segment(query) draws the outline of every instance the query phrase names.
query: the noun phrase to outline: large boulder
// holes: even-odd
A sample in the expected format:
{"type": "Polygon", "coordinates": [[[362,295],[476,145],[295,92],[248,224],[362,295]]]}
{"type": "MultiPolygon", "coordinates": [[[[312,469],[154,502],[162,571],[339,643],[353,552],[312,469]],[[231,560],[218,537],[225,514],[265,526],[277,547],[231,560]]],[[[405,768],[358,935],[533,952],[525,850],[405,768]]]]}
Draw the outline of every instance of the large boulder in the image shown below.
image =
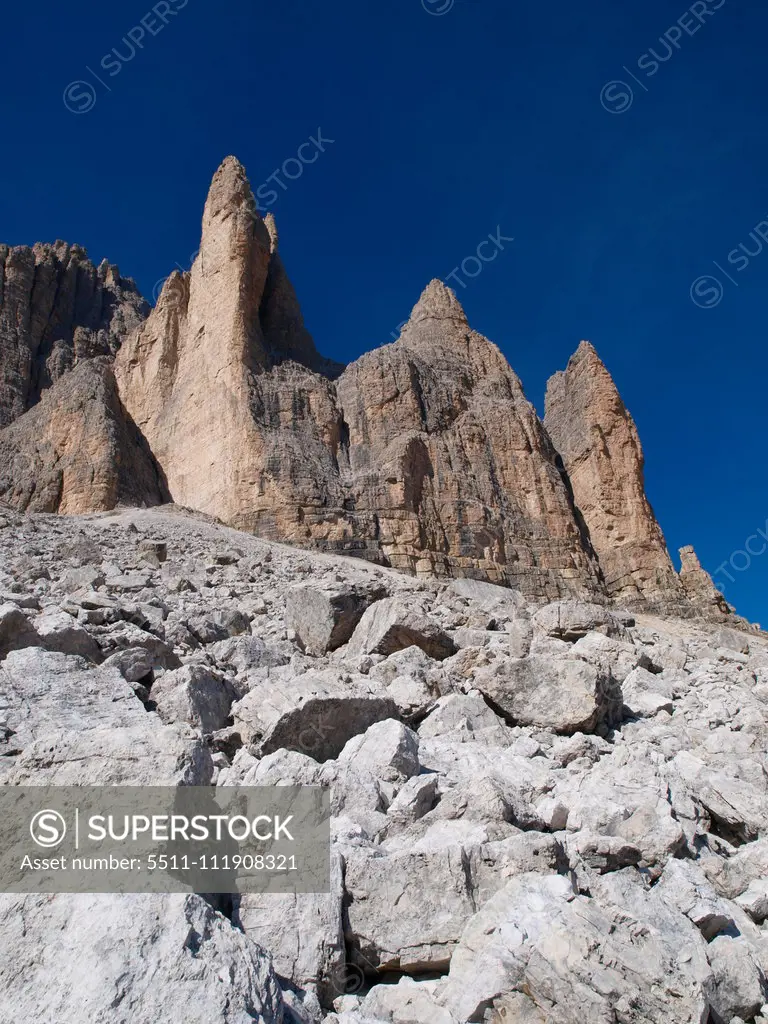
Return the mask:
{"type": "Polygon", "coordinates": [[[570,642],[575,642],[594,630],[609,636],[620,635],[623,631],[620,622],[610,610],[600,605],[573,600],[561,600],[545,606],[535,613],[532,620],[535,629],[545,635],[570,642]]]}
{"type": "Polygon", "coordinates": [[[211,612],[200,612],[190,617],[187,623],[189,631],[201,644],[206,645],[226,640],[233,637],[250,632],[250,621],[243,611],[238,608],[232,606],[219,608],[211,612]]]}
{"type": "Polygon", "coordinates": [[[490,746],[508,746],[512,741],[512,734],[503,719],[494,712],[478,692],[467,694],[450,694],[438,700],[435,707],[420,725],[419,734],[421,738],[435,738],[444,737],[452,743],[474,742],[486,744],[490,746]]]}
{"type": "Polygon", "coordinates": [[[374,723],[364,734],[356,736],[349,740],[339,755],[338,760],[341,764],[348,763],[354,764],[356,768],[369,770],[384,782],[401,783],[419,774],[419,736],[400,722],[390,719],[374,723]]]}
{"type": "Polygon", "coordinates": [[[683,750],[672,760],[672,770],[684,783],[696,802],[701,805],[715,824],[735,839],[737,844],[759,838],[768,828],[768,795],[764,779],[759,786],[739,777],[736,765],[729,766],[729,770],[719,770],[688,751],[683,750]]]}
{"type": "Polygon", "coordinates": [[[75,732],[68,730],[47,730],[42,737],[29,745],[10,768],[6,780],[10,785],[91,786],[142,786],[211,785],[213,773],[211,754],[202,741],[189,727],[177,726],[162,727],[157,718],[145,714],[144,724],[127,727],[110,726],[75,732]]]}
{"type": "Polygon", "coordinates": [[[679,946],[674,952],[659,942],[653,928],[632,927],[624,910],[575,894],[565,876],[524,874],[513,878],[474,915],[467,925],[452,958],[447,984],[441,993],[439,1002],[463,1022],[481,1022],[497,1000],[513,992],[522,992],[551,1019],[566,1024],[623,1020],[635,1024],[670,1024],[670,1004],[675,1006],[675,1020],[690,1022],[704,1021],[707,1005],[703,982],[709,973],[703,945],[682,957],[679,946]]]}
{"type": "Polygon", "coordinates": [[[346,855],[345,886],[347,897],[345,925],[346,939],[354,963],[368,975],[395,969],[410,974],[441,970],[447,966],[465,925],[474,912],[466,855],[461,846],[455,845],[438,851],[397,853],[387,856],[376,856],[365,850],[353,850],[346,855]]]}
{"type": "Polygon", "coordinates": [[[722,934],[715,938],[708,947],[708,954],[713,974],[712,983],[709,988],[711,1006],[718,1018],[723,1021],[748,1020],[754,1019],[768,1000],[768,987],[765,974],[754,952],[745,941],[722,934]]]}
{"type": "Polygon", "coordinates": [[[92,662],[98,662],[102,660],[101,650],[94,637],[69,614],[61,611],[49,611],[34,620],[34,627],[40,639],[41,645],[48,650],[70,655],[76,655],[92,662]]]}
{"type": "Polygon", "coordinates": [[[235,922],[247,936],[271,954],[274,968],[278,975],[300,989],[313,989],[326,1005],[338,994],[335,986],[345,959],[342,913],[343,889],[341,860],[337,852],[331,857],[331,884],[329,893],[306,894],[248,893],[241,895],[236,911],[235,922]]]}
{"type": "Polygon", "coordinates": [[[286,627],[294,632],[301,648],[309,654],[318,656],[334,650],[348,642],[365,611],[370,605],[386,596],[386,590],[381,586],[359,586],[350,585],[322,589],[308,585],[299,585],[290,589],[286,598],[286,627]]]}
{"type": "Polygon", "coordinates": [[[641,667],[636,667],[627,676],[622,684],[622,689],[624,704],[636,717],[652,717],[662,710],[667,711],[671,714],[674,708],[674,687],[670,681],[641,667]]]}
{"type": "Polygon", "coordinates": [[[365,731],[373,724],[396,715],[398,710],[391,699],[366,696],[327,696],[310,699],[300,707],[282,716],[267,733],[260,744],[260,752],[262,756],[283,748],[304,752],[321,762],[333,759],[339,755],[349,739],[365,731]]]}
{"type": "Polygon", "coordinates": [[[498,618],[513,619],[528,619],[528,605],[521,592],[477,579],[465,578],[452,581],[449,587],[450,592],[465,601],[470,607],[493,615],[498,618]]]}
{"type": "Polygon", "coordinates": [[[564,779],[554,792],[569,810],[567,824],[568,832],[584,832],[594,836],[612,836],[622,839],[638,848],[642,854],[642,864],[657,875],[668,860],[680,854],[685,847],[685,832],[669,801],[669,786],[667,778],[642,758],[623,758],[621,752],[605,757],[588,773],[573,781],[564,779]]]}
{"type": "Polygon", "coordinates": [[[361,1011],[365,1016],[357,1021],[380,1021],[389,1024],[410,1024],[424,1022],[430,1024],[458,1024],[457,1019],[446,1009],[435,1004],[435,994],[439,984],[434,981],[417,981],[407,976],[400,979],[398,984],[383,984],[375,985],[363,1000],[361,1011]]]}
{"type": "MultiPolygon", "coordinates": [[[[24,750],[32,741],[53,730],[65,730],[72,734],[101,726],[118,727],[145,726],[146,713],[130,686],[115,668],[91,667],[82,658],[31,648],[10,652],[0,667],[0,718],[12,735],[5,742],[16,751],[24,750]]],[[[0,738],[0,751],[4,747],[0,738]]]]}
{"type": "Polygon", "coordinates": [[[3,1021],[54,1021],[58,1024],[97,1024],[158,1024],[162,1019],[230,1024],[280,1024],[284,1021],[282,995],[268,954],[196,895],[101,895],[0,896],[0,989],[3,993],[3,1021]]]}
{"type": "Polygon", "coordinates": [[[32,646],[41,646],[41,641],[27,615],[14,603],[6,602],[0,605],[0,661],[11,651],[17,650],[32,646]]]}
{"type": "Polygon", "coordinates": [[[702,863],[702,869],[719,894],[729,899],[734,899],[746,891],[755,882],[768,878],[768,837],[742,845],[727,860],[720,857],[705,858],[702,863]]]}
{"type": "Polygon", "coordinates": [[[517,724],[540,727],[558,733],[593,732],[602,725],[619,719],[622,706],[621,690],[606,672],[581,660],[571,659],[556,660],[542,657],[532,657],[523,659],[499,658],[474,674],[473,684],[500,713],[517,724]]]}
{"type": "Polygon", "coordinates": [[[377,654],[389,655],[415,645],[432,658],[443,660],[456,652],[455,644],[439,625],[430,618],[424,606],[417,602],[407,602],[400,598],[388,598],[375,603],[366,611],[350,639],[348,657],[377,654]]]}
{"type": "Polygon", "coordinates": [[[243,634],[211,644],[207,652],[215,659],[217,664],[238,675],[245,675],[252,670],[276,668],[288,664],[290,659],[283,645],[269,644],[259,637],[248,634],[243,634]]]}
{"type": "Polygon", "coordinates": [[[272,753],[282,748],[307,754],[318,761],[330,760],[338,756],[346,744],[352,737],[364,732],[375,722],[398,717],[397,706],[391,698],[376,695],[376,690],[364,676],[354,676],[333,670],[306,672],[295,677],[287,668],[258,678],[251,678],[249,692],[231,707],[235,726],[246,743],[258,744],[261,755],[272,753]]]}
{"type": "Polygon", "coordinates": [[[151,687],[151,698],[161,719],[167,723],[184,722],[208,734],[224,727],[227,722],[232,704],[240,696],[230,679],[220,672],[203,665],[192,664],[163,674],[151,687]]]}

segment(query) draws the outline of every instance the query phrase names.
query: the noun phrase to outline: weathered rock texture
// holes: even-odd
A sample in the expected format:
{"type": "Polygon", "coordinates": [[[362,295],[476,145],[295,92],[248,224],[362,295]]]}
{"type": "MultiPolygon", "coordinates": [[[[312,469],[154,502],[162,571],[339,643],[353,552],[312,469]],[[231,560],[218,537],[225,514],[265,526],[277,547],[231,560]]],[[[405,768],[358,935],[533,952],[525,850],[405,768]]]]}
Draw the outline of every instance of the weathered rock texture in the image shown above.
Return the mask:
{"type": "MultiPolygon", "coordinates": [[[[19,509],[70,513],[171,500],[267,538],[327,551],[353,554],[420,576],[470,577],[511,586],[532,599],[612,599],[632,607],[720,617],[730,614],[699,567],[677,577],[643,487],[643,456],[635,427],[610,376],[590,345],[584,342],[565,371],[550,380],[545,428],[499,349],[472,329],[454,293],[439,280],[428,284],[396,343],[371,351],[345,369],[321,356],[304,324],[297,298],[280,258],[274,218],[261,219],[243,166],[230,156],[215,174],[205,206],[200,250],[190,272],[170,276],[151,315],[131,282],[105,263],[94,269],[81,249],[63,244],[0,250],[0,496],[19,509]]],[[[321,642],[334,647],[350,638],[353,621],[334,631],[345,616],[329,607],[330,634],[321,642]]]]}
{"type": "Polygon", "coordinates": [[[118,268],[103,261],[97,269],[88,259],[84,249],[58,241],[54,245],[37,244],[31,248],[0,245],[0,428],[6,426],[38,402],[43,391],[81,360],[100,355],[115,355],[121,341],[148,315],[149,307],[131,279],[121,278],[118,268]]]}
{"type": "Polygon", "coordinates": [[[555,451],[518,379],[497,347],[471,329],[454,293],[439,281],[433,281],[424,292],[397,342],[367,354],[347,368],[336,384],[346,427],[348,463],[342,468],[352,506],[364,521],[375,521],[380,548],[391,565],[417,572],[480,576],[514,585],[529,594],[553,598],[573,591],[598,590],[596,567],[582,541],[567,490],[555,468],[555,451]]]}
{"type": "Polygon", "coordinates": [[[519,381],[495,346],[471,330],[455,295],[437,280],[426,289],[399,341],[362,357],[333,382],[340,368],[322,361],[303,325],[294,294],[278,257],[275,227],[254,215],[253,197],[241,164],[229,158],[216,173],[205,209],[201,250],[189,275],[171,277],[151,317],[121,349],[115,365],[121,396],[164,470],[173,499],[265,536],[335,550],[351,550],[416,573],[474,574],[516,584],[532,595],[552,597],[599,588],[596,564],[581,538],[567,490],[555,466],[555,452],[519,381]]]}
{"type": "Polygon", "coordinates": [[[768,1024],[768,775],[768,635],[737,633],[718,624],[619,613],[569,600],[541,606],[516,592],[473,580],[415,579],[386,567],[300,550],[238,532],[183,509],[168,507],[69,517],[0,512],[0,785],[328,786],[331,800],[331,885],[327,893],[243,894],[231,902],[190,895],[0,895],[0,1024],[151,1024],[179,1020],[205,1024],[519,1024],[768,1024]],[[311,579],[321,596],[353,595],[373,601],[348,643],[312,655],[285,625],[294,619],[297,588],[311,579]]]}
{"type": "Polygon", "coordinates": [[[590,343],[582,342],[565,371],[552,376],[547,388],[545,425],[560,455],[577,506],[588,529],[591,543],[599,558],[608,596],[628,605],[647,604],[662,607],[684,603],[685,593],[671,562],[661,530],[644,491],[644,456],[634,421],[624,405],[612,379],[590,343]]]}
{"type": "Polygon", "coordinates": [[[159,504],[168,498],[160,472],[146,443],[124,410],[119,399],[112,369],[107,360],[101,359],[84,361],[42,394],[37,404],[0,432],[0,495],[20,510],[68,513],[108,510],[122,503],[137,506],[159,504]]]}
{"type": "Polygon", "coordinates": [[[709,573],[704,570],[693,547],[689,545],[680,550],[681,564],[680,579],[687,597],[698,607],[707,612],[713,617],[727,617],[733,613],[724,596],[717,589],[709,573]]]}
{"type": "Polygon", "coordinates": [[[320,358],[302,324],[296,301],[275,251],[276,237],[255,211],[254,200],[241,164],[229,158],[215,175],[204,212],[201,248],[190,273],[170,277],[150,318],[122,347],[115,365],[122,400],[147,439],[165,473],[173,500],[267,535],[295,541],[312,538],[303,520],[316,509],[342,509],[343,502],[335,457],[340,440],[341,423],[330,379],[309,368],[335,371],[320,358]]]}

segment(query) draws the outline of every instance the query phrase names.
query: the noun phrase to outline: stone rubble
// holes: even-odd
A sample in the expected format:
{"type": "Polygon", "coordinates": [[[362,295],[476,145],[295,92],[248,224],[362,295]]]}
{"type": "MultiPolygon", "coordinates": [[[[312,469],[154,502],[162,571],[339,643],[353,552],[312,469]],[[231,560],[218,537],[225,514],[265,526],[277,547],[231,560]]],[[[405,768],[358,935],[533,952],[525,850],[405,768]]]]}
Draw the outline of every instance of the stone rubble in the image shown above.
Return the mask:
{"type": "Polygon", "coordinates": [[[482,581],[416,578],[358,560],[295,549],[223,526],[202,515],[171,507],[63,517],[0,509],[0,784],[328,785],[332,794],[332,890],[324,895],[240,897],[228,916],[199,896],[0,896],[0,1023],[49,1019],[66,1024],[152,1024],[168,1019],[275,1024],[663,1024],[767,1024],[768,1012],[768,635],[722,629],[717,623],[624,611],[576,601],[537,602],[482,581]]]}

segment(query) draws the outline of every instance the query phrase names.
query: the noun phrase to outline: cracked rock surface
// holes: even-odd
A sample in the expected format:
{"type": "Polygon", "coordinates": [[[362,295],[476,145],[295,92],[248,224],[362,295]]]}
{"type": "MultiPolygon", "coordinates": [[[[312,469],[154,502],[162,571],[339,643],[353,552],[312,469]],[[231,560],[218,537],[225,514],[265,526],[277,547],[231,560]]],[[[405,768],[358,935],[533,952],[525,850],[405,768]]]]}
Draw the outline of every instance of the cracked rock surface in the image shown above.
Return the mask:
{"type": "Polygon", "coordinates": [[[545,604],[483,582],[418,579],[342,556],[310,553],[253,537],[173,506],[68,517],[20,513],[0,505],[0,784],[326,785],[332,793],[332,886],[326,895],[242,896],[228,917],[199,896],[4,896],[0,898],[0,1022],[152,1024],[165,1019],[266,1024],[615,1024],[768,1022],[768,636],[729,630],[706,621],[637,615],[571,600],[545,604]]]}

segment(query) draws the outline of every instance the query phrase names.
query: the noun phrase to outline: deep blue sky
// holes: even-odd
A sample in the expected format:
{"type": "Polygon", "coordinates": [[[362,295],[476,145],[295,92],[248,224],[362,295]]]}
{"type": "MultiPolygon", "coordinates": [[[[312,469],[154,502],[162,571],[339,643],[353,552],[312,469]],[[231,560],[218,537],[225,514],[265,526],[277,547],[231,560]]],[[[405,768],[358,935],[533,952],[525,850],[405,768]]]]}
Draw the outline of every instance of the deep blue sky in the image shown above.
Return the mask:
{"type": "MultiPolygon", "coordinates": [[[[516,240],[459,293],[474,327],[501,345],[541,411],[546,378],[564,365],[581,338],[591,339],[614,375],[639,428],[646,452],[648,489],[672,550],[692,542],[712,573],[768,521],[765,446],[768,244],[762,254],[749,233],[768,216],[765,47],[768,12],[763,0],[702,0],[693,15],[671,2],[456,0],[228,0],[170,0],[166,28],[153,14],[135,59],[117,64],[108,53],[131,54],[123,39],[152,8],[146,0],[72,5],[42,1],[4,6],[0,58],[5,84],[0,172],[0,241],[16,244],[59,238],[84,245],[96,261],[105,256],[138,281],[148,298],[157,280],[188,261],[198,246],[200,216],[210,176],[230,152],[244,161],[255,189],[318,130],[334,142],[273,204],[281,235],[281,247],[319,349],[344,361],[387,341],[431,277],[445,277],[496,228],[516,240]],[[701,309],[689,297],[693,280],[711,272],[724,283],[721,302],[701,309]],[[70,113],[61,98],[70,82],[91,81],[96,105],[85,114],[70,113]],[[614,114],[601,105],[602,88],[621,79],[635,90],[630,108],[614,114]],[[655,72],[650,48],[667,57],[663,34],[678,44],[655,72]],[[727,255],[744,242],[755,255],[749,262],[727,255]],[[93,80],[88,64],[112,91],[93,80]]],[[[739,611],[768,625],[768,552],[716,576],[739,611]]],[[[612,85],[604,93],[606,105],[618,110],[628,103],[626,85],[612,85]]],[[[719,297],[705,281],[696,293],[704,305],[719,297]]],[[[89,101],[81,85],[68,94],[75,108],[89,101]]],[[[758,534],[749,547],[760,553],[764,543],[758,534]]]]}

